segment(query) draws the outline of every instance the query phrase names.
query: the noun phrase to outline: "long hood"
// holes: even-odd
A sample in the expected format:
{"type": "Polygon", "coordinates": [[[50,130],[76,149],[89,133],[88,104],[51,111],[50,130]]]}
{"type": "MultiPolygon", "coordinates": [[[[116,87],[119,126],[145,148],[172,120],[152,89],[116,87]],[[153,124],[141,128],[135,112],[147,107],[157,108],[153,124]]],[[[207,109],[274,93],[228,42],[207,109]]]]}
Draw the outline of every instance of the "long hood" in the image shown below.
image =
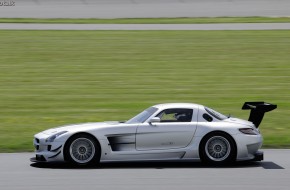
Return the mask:
{"type": "Polygon", "coordinates": [[[233,117],[223,120],[226,122],[233,123],[243,125],[244,125],[252,127],[254,127],[254,124],[252,122],[245,120],[237,118],[231,118],[233,117]]]}
{"type": "Polygon", "coordinates": [[[77,124],[67,125],[55,128],[53,128],[43,131],[42,133],[49,135],[52,135],[59,132],[64,131],[81,131],[93,129],[109,127],[116,126],[120,124],[118,121],[108,121],[106,122],[99,122],[89,123],[77,124]]]}

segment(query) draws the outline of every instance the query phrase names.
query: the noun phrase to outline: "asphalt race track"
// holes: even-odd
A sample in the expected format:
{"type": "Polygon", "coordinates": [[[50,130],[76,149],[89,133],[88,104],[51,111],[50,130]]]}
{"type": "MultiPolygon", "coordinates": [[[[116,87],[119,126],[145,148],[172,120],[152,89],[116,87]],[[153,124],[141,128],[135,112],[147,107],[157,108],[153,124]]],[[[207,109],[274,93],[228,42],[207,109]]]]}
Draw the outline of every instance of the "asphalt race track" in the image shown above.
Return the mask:
{"type": "Polygon", "coordinates": [[[261,162],[243,162],[233,166],[221,167],[215,167],[205,166],[198,162],[190,163],[125,163],[103,164],[99,167],[89,168],[73,168],[67,165],[53,164],[42,165],[30,163],[29,158],[35,155],[32,153],[10,153],[0,154],[0,190],[54,190],[63,189],[78,190],[93,189],[97,190],[104,189],[132,190],[141,189],[159,190],[194,189],[205,189],[242,190],[246,189],[257,190],[289,190],[290,182],[290,150],[283,149],[279,150],[268,149],[264,150],[265,156],[265,160],[261,162]]]}
{"type": "MultiPolygon", "coordinates": [[[[234,16],[284,16],[290,16],[290,0],[5,0],[9,6],[0,6],[0,18],[138,18],[175,17],[211,17],[234,16]]],[[[5,2],[1,0],[0,2],[5,2]]]]}

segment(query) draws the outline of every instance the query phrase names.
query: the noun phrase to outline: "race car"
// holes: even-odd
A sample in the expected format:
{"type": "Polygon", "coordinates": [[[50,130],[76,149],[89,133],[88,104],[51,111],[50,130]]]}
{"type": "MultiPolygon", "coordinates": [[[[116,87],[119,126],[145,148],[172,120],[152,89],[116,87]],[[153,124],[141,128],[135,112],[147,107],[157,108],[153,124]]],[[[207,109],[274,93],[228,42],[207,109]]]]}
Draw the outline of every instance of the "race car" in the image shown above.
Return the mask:
{"type": "Polygon", "coordinates": [[[159,161],[191,161],[200,160],[205,163],[218,165],[232,163],[236,161],[248,160],[263,161],[263,152],[257,150],[261,147],[263,139],[258,128],[263,118],[264,113],[275,109],[278,105],[262,102],[245,102],[242,108],[251,110],[250,114],[249,121],[244,120],[224,115],[212,109],[202,105],[187,103],[171,103],[155,105],[145,110],[129,120],[124,122],[100,122],[69,125],[46,130],[35,135],[33,140],[36,151],[36,157],[30,159],[33,162],[68,162],[77,166],[92,165],[96,165],[102,162],[159,161]]]}

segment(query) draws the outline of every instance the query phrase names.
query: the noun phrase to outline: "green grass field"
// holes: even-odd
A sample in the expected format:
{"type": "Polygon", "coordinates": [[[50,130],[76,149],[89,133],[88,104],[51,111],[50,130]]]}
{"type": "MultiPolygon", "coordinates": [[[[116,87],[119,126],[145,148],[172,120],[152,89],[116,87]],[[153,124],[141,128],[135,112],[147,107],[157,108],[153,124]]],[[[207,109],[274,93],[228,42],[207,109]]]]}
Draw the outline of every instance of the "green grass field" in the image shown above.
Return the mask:
{"type": "Polygon", "coordinates": [[[64,19],[60,18],[54,19],[45,19],[23,18],[0,18],[0,23],[56,23],[60,24],[65,23],[92,24],[195,24],[218,23],[290,23],[290,17],[197,17],[195,18],[133,18],[111,19],[64,19]]]}
{"type": "Polygon", "coordinates": [[[227,114],[247,119],[249,112],[241,110],[242,104],[246,101],[262,100],[278,104],[278,109],[266,114],[261,126],[261,130],[264,135],[264,147],[290,147],[290,31],[0,31],[0,152],[33,151],[32,140],[34,134],[45,129],[67,124],[108,120],[125,120],[153,104],[169,102],[193,102],[206,105],[227,114]]]}

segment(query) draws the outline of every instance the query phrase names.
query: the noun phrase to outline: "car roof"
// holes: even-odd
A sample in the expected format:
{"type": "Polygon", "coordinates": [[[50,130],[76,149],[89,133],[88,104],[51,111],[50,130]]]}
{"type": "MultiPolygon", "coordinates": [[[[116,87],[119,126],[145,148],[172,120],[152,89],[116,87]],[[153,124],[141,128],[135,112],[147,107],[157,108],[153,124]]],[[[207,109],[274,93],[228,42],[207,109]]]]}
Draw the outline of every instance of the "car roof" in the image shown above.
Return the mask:
{"type": "Polygon", "coordinates": [[[166,103],[162,104],[154,105],[153,107],[160,109],[164,109],[177,108],[187,108],[196,109],[200,106],[202,106],[202,105],[191,103],[166,103]]]}

